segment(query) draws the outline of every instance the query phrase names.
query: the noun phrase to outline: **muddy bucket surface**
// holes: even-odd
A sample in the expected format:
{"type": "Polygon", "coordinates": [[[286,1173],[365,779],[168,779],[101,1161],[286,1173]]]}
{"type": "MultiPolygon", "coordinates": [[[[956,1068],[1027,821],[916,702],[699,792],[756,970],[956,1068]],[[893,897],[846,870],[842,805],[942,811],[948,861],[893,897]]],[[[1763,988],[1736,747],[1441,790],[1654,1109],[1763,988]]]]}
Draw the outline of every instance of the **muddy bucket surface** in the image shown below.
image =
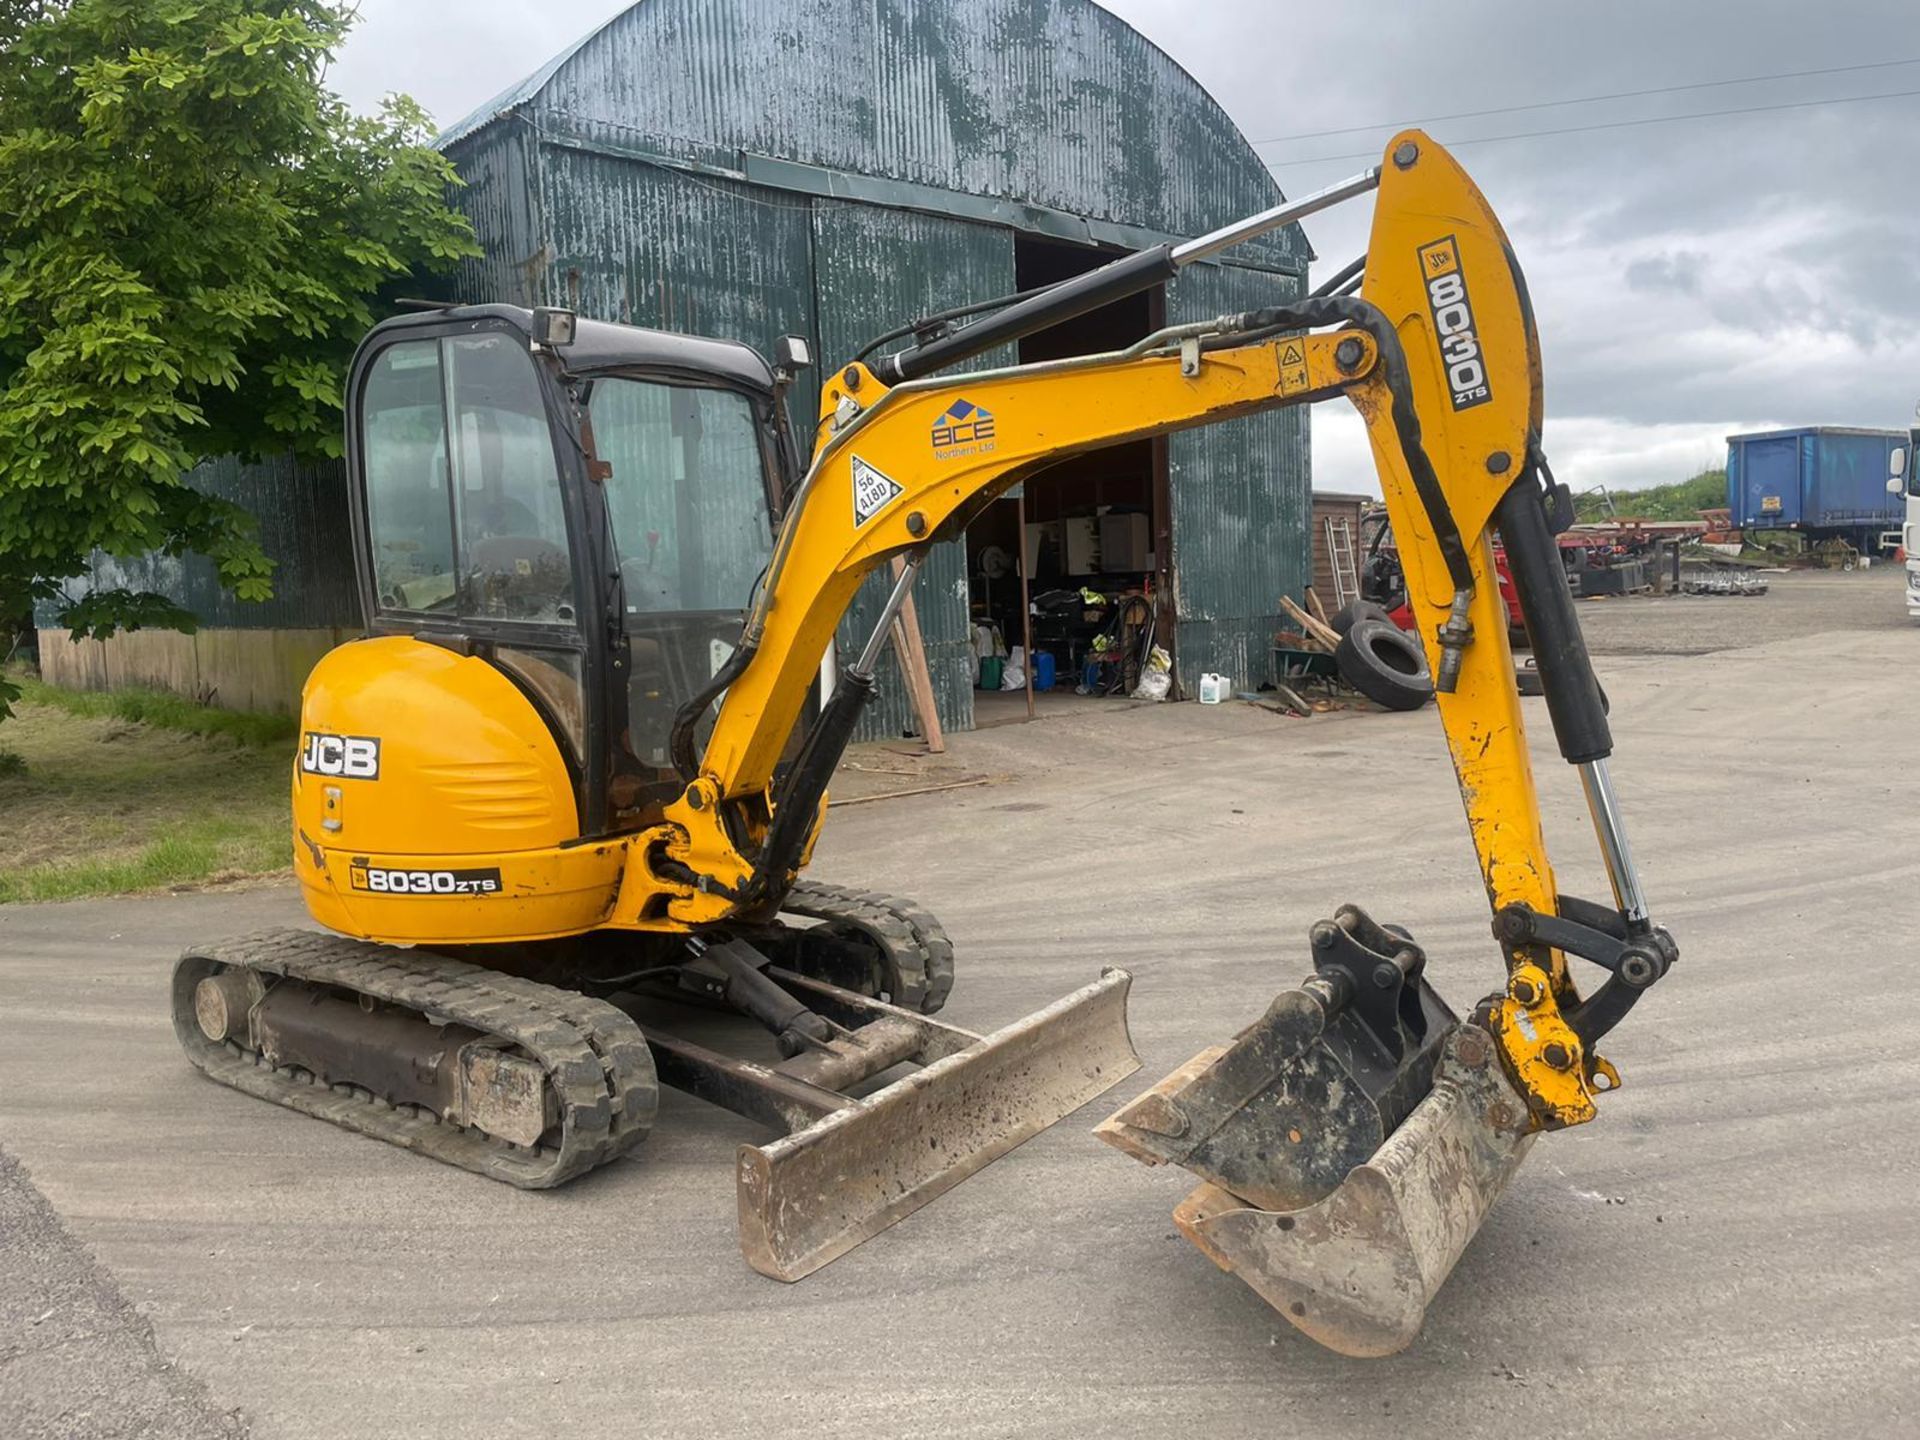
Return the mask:
{"type": "Polygon", "coordinates": [[[1183,1233],[1223,1269],[1238,1276],[1298,1328],[1335,1352],[1362,1357],[1386,1356],[1404,1349],[1417,1335],[1428,1307],[1532,1145],[1525,1108],[1502,1073],[1484,1032],[1464,1024],[1448,1035],[1432,1090],[1368,1161],[1354,1169],[1333,1192],[1314,1204],[1287,1211],[1260,1210],[1213,1184],[1201,1185],[1174,1211],[1183,1233]]]}

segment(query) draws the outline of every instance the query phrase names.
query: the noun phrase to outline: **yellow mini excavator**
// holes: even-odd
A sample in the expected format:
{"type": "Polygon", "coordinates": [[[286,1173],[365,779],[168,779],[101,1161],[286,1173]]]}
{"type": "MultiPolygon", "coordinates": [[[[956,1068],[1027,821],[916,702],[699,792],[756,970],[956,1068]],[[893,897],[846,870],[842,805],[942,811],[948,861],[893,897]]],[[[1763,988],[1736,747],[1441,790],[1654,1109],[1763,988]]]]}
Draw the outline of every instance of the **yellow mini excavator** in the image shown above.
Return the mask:
{"type": "Polygon", "coordinates": [[[1594,1046],[1676,957],[1641,896],[1608,776],[1609,727],[1559,564],[1554,531],[1571,516],[1542,456],[1539,350],[1519,268],[1493,212],[1448,153],[1409,131],[1364,175],[1195,239],[1142,251],[1050,288],[991,306],[827,378],[810,461],[787,428],[783,395],[809,356],[789,337],[770,363],[745,346],[496,305],[430,310],[381,323],[357,353],[346,396],[353,528],[368,637],[328,654],[307,682],[293,786],[296,871],[317,930],[283,930],[190,949],[174,972],[174,1026],[193,1063],[226,1085],[521,1187],[550,1187],[632,1150],[653,1122],[660,1080],[766,1124],[778,1137],[740,1151],[740,1242],[754,1268],[793,1281],[857,1245],[1136,1070],[1120,970],[985,1038],[933,1019],[954,980],[952,945],[916,903],[800,878],[824,819],[827,784],[871,695],[884,640],[926,554],[1009,488],[1067,454],[1343,394],[1365,418],[1504,958],[1502,983],[1462,1018],[1435,994],[1412,936],[1348,906],[1310,932],[1312,974],[1227,1045],[1200,1055],[1099,1127],[1124,1152],[1201,1177],[1176,1219],[1199,1248],[1324,1344],[1359,1355],[1400,1348],[1538,1131],[1583,1123],[1619,1077],[1594,1046]],[[1377,189],[1367,255],[1308,298],[1147,334],[1128,350],[942,377],[955,363],[1154,285],[1245,240],[1377,189]],[[1543,844],[1490,537],[1499,531],[1563,756],[1579,770],[1614,894],[1609,905],[1558,895],[1543,844]],[[842,669],[832,639],[857,587],[884,564],[896,578],[870,639],[842,669]],[[772,1034],[759,1059],[696,1042],[700,1005],[744,1013],[772,1034]],[[1610,972],[1590,996],[1575,988],[1567,955],[1610,972]]]}

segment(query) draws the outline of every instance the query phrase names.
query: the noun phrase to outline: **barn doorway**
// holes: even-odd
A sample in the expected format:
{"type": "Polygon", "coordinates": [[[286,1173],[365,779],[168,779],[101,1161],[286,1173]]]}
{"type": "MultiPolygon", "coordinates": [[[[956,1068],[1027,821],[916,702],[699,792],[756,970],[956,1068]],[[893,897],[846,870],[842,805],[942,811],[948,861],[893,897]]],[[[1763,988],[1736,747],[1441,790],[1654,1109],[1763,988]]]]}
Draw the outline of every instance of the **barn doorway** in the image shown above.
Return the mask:
{"type": "MultiPolygon", "coordinates": [[[[1171,603],[1167,444],[1158,440],[1125,443],[1063,460],[1027,480],[1020,495],[995,502],[966,531],[969,604],[977,656],[976,726],[987,727],[1030,718],[1027,685],[1000,688],[1013,679],[1011,660],[1025,645],[1023,594],[1033,643],[1024,678],[1033,679],[1032,715],[1055,713],[1070,707],[1110,705],[1130,697],[1152,644],[1171,650],[1171,603]]],[[[1164,323],[1164,287],[1154,287],[1019,341],[1018,359],[1029,363],[1126,348],[1164,323]]],[[[1016,234],[1014,252],[1017,289],[1026,291],[1097,269],[1120,253],[1016,234]]]]}

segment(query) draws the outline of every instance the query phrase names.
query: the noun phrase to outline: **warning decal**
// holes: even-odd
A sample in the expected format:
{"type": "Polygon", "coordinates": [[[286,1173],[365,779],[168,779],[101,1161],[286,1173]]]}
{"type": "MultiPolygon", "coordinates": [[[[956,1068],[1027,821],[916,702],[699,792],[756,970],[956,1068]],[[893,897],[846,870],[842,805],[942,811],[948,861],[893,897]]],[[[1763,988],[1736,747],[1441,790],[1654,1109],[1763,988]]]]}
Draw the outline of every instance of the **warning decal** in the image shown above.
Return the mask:
{"type": "Polygon", "coordinates": [[[903,492],[903,487],[857,456],[851,458],[851,469],[854,521],[856,527],[863,525],[903,492]]]}
{"type": "Polygon", "coordinates": [[[1297,339],[1281,341],[1278,346],[1279,357],[1278,393],[1284,396],[1305,391],[1309,386],[1307,366],[1303,343],[1297,339]]]}

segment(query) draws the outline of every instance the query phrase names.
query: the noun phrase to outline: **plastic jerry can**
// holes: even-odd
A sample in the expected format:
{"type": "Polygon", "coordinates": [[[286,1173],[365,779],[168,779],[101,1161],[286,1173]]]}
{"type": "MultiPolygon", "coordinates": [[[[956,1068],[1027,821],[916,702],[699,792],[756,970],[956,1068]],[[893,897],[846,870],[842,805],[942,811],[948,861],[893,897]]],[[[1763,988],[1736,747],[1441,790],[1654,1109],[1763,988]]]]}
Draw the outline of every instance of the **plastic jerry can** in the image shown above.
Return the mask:
{"type": "Polygon", "coordinates": [[[1199,689],[1199,702],[1208,705],[1219,704],[1231,696],[1231,677],[1211,672],[1201,674],[1199,689]]]}

